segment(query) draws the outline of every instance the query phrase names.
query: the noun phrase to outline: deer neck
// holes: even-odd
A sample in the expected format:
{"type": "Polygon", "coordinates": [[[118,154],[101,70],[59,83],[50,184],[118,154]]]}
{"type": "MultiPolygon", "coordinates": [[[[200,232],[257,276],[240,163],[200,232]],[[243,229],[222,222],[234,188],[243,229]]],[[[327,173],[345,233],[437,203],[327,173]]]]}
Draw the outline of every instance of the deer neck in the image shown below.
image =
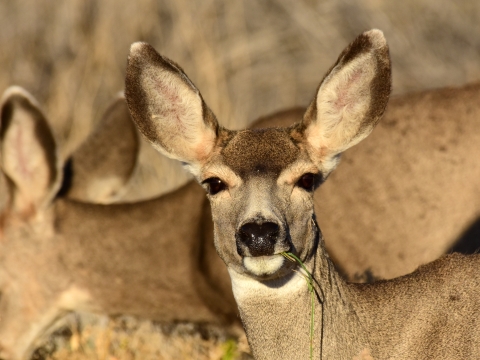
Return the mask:
{"type": "MultiPolygon", "coordinates": [[[[310,330],[312,299],[305,279],[297,271],[287,278],[266,282],[261,282],[229,269],[233,290],[252,351],[256,359],[306,359],[310,358],[310,330]]],[[[370,351],[365,331],[363,331],[354,309],[354,300],[348,286],[335,270],[324,249],[323,241],[319,241],[313,256],[305,264],[315,279],[313,352],[313,359],[361,359],[370,351]]]]}

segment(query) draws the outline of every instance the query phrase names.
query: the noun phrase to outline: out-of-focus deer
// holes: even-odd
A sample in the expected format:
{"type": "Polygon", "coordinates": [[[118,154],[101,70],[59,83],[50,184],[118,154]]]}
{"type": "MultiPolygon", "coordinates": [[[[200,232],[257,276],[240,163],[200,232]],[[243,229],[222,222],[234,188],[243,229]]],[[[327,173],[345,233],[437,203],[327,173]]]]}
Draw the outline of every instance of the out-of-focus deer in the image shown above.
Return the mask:
{"type": "Polygon", "coordinates": [[[173,192],[153,200],[119,205],[103,205],[84,203],[56,196],[62,181],[62,165],[57,156],[57,147],[50,128],[36,101],[22,89],[14,87],[5,92],[1,105],[1,165],[10,197],[1,217],[0,264],[0,357],[4,359],[28,359],[36,342],[59,317],[72,310],[96,312],[112,315],[127,314],[160,321],[189,321],[229,325],[236,321],[237,310],[230,289],[225,267],[215,253],[211,221],[204,216],[209,212],[203,189],[196,184],[190,183],[173,192]]]}

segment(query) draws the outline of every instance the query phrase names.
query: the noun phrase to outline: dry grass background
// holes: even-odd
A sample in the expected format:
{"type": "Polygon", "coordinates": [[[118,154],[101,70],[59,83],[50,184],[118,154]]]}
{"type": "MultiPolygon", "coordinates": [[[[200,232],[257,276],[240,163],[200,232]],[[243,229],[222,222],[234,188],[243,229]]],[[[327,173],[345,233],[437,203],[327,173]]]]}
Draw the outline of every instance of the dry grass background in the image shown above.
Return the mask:
{"type": "MultiPolygon", "coordinates": [[[[360,1],[336,0],[315,1],[311,0],[204,0],[200,1],[178,0],[69,0],[65,1],[43,0],[0,1],[0,69],[0,91],[13,84],[24,86],[39,100],[51,120],[65,158],[85,138],[115,94],[122,89],[126,59],[131,42],[140,40],[149,42],[160,52],[179,63],[202,92],[205,99],[223,124],[233,128],[243,127],[256,117],[286,107],[307,104],[323,75],[347,43],[364,30],[375,27],[383,30],[390,45],[393,62],[393,81],[395,94],[427,88],[461,84],[480,79],[480,4],[478,0],[453,1],[447,0],[360,1]]],[[[147,151],[142,160],[147,164],[152,155],[147,151]]],[[[98,359],[114,359],[96,354],[98,359]]],[[[145,355],[136,358],[150,358],[145,355]]]]}
{"type": "MultiPolygon", "coordinates": [[[[243,127],[256,117],[285,107],[308,103],[320,79],[347,43],[364,30],[375,27],[383,30],[390,44],[393,63],[394,93],[458,84],[480,79],[480,1],[416,0],[391,1],[369,0],[352,1],[344,0],[234,0],[230,1],[212,0],[193,1],[189,0],[69,0],[65,1],[43,0],[0,1],[0,15],[2,27],[0,34],[0,90],[14,84],[24,86],[38,98],[52,121],[64,156],[68,155],[86,136],[114,95],[122,89],[126,59],[131,42],[140,40],[149,42],[160,52],[182,65],[222,123],[233,128],[243,127]]],[[[175,179],[168,175],[173,165],[158,160],[148,149],[141,154],[140,182],[133,184],[136,190],[130,198],[143,197],[175,187],[179,172],[175,171],[175,179]],[[151,178],[164,184],[156,190],[151,178]],[[158,167],[166,167],[169,171],[157,172],[158,167]]]]}
{"type": "Polygon", "coordinates": [[[63,148],[67,153],[83,139],[113,96],[123,88],[124,70],[130,43],[140,40],[150,42],[158,51],[179,63],[191,77],[223,124],[236,128],[244,126],[256,117],[284,107],[308,103],[320,79],[347,43],[364,30],[375,27],[383,30],[391,47],[395,93],[462,83],[480,78],[480,3],[474,0],[457,2],[446,0],[404,0],[400,2],[373,0],[354,1],[338,0],[315,1],[299,0],[230,1],[148,0],[127,1],[115,0],[72,0],[64,1],[42,0],[0,1],[1,32],[0,37],[1,90],[12,84],[24,86],[37,97],[54,123],[59,138],[68,142],[63,148]]]}

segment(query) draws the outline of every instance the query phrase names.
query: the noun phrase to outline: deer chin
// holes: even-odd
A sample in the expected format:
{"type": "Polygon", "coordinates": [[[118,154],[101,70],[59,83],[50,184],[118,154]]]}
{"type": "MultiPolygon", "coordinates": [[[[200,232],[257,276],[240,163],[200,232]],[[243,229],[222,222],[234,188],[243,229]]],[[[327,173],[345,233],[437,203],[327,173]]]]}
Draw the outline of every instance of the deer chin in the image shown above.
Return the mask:
{"type": "Polygon", "coordinates": [[[285,258],[280,254],[275,254],[277,255],[252,257],[250,256],[243,257],[243,265],[246,270],[252,274],[258,277],[265,279],[276,277],[275,275],[284,267],[285,263],[285,258]]]}

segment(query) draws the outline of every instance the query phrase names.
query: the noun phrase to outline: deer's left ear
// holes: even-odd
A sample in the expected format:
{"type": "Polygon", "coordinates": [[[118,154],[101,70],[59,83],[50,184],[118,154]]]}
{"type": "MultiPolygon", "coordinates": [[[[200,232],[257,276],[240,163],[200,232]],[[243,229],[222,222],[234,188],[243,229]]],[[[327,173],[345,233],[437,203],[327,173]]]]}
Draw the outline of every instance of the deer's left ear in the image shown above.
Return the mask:
{"type": "Polygon", "coordinates": [[[134,43],[131,47],[127,65],[125,91],[126,99],[133,119],[140,131],[152,144],[155,148],[167,156],[195,166],[206,160],[213,150],[217,136],[218,124],[215,117],[203,101],[200,93],[180,67],[172,61],[160,55],[149,45],[145,43],[134,43]]]}
{"type": "Polygon", "coordinates": [[[0,105],[1,124],[0,139],[0,148],[1,152],[0,165],[3,172],[7,178],[7,183],[13,200],[12,209],[16,212],[27,214],[35,214],[37,210],[50,205],[60,185],[62,176],[57,155],[57,146],[50,126],[46,118],[43,114],[36,100],[25,89],[13,85],[4,92],[0,105]]]}
{"type": "Polygon", "coordinates": [[[328,172],[334,169],[339,154],[368,136],[373,129],[384,112],[390,94],[391,84],[390,58],[387,44],[382,32],[378,30],[371,30],[361,34],[342,52],[335,64],[327,74],[320,85],[315,98],[308,108],[303,121],[304,137],[312,159],[320,163],[328,172]]]}

